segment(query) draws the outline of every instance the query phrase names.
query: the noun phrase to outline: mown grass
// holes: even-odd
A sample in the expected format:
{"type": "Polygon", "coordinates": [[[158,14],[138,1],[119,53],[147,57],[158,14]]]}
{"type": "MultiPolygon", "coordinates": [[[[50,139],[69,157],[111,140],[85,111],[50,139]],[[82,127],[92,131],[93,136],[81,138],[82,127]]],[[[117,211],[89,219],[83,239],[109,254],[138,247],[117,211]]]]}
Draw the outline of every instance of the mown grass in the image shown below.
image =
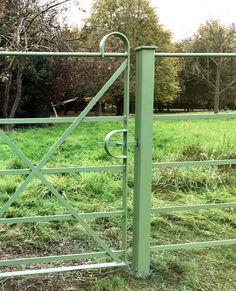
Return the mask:
{"type": "MultiPolygon", "coordinates": [[[[151,276],[146,279],[137,279],[125,270],[115,270],[60,274],[2,281],[3,290],[32,290],[26,286],[33,286],[34,290],[206,290],[236,290],[236,247],[232,246],[212,248],[153,253],[151,262],[152,268],[151,276]]],[[[236,142],[235,119],[228,120],[166,121],[159,121],[154,123],[153,161],[176,161],[218,159],[236,159],[236,142]]],[[[236,174],[234,165],[226,166],[153,170],[153,189],[152,206],[226,202],[236,201],[236,174]]],[[[33,255],[42,255],[99,250],[97,246],[76,222],[50,223],[0,226],[0,258],[33,255]]],[[[202,210],[187,212],[173,212],[165,214],[152,215],[152,245],[220,239],[235,238],[236,230],[235,209],[222,209],[202,210]]],[[[80,212],[88,212],[121,209],[122,174],[114,172],[48,175],[48,178],[66,200],[80,212]]],[[[99,143],[110,130],[122,128],[122,123],[84,123],[79,126],[47,163],[46,167],[73,166],[104,165],[118,164],[117,160],[108,157],[99,143]]],[[[66,212],[49,190],[39,180],[34,179],[7,213],[7,217],[41,215],[65,214],[66,212]]],[[[17,129],[10,132],[10,136],[32,162],[36,165],[54,142],[61,135],[68,125],[58,125],[46,128],[17,129]]],[[[119,248],[121,244],[121,218],[102,218],[90,222],[92,227],[114,247],[119,248]]],[[[6,202],[24,178],[20,176],[0,176],[0,205],[6,202]]],[[[0,143],[0,169],[17,169],[26,167],[4,143],[0,143]]],[[[132,242],[133,148],[129,148],[128,202],[128,229],[129,247],[132,242]]],[[[134,122],[131,118],[129,125],[130,140],[133,140],[134,122]]],[[[111,149],[119,154],[121,149],[111,149]]]]}

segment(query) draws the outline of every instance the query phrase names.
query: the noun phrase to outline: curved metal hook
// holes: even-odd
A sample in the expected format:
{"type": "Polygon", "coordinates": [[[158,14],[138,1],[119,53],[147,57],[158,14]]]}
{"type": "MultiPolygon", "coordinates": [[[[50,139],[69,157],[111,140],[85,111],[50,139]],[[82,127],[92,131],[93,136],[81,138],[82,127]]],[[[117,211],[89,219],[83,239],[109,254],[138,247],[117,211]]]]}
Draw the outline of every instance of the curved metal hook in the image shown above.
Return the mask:
{"type": "Polygon", "coordinates": [[[108,133],[105,138],[104,141],[104,148],[106,152],[109,156],[114,157],[120,159],[125,159],[128,157],[123,155],[121,156],[116,156],[111,153],[109,149],[109,141],[112,136],[117,133],[126,133],[127,131],[127,129],[123,129],[119,130],[114,130],[108,133]]]}
{"type": "Polygon", "coordinates": [[[101,54],[103,58],[104,56],[105,51],[104,47],[105,49],[105,44],[107,40],[110,36],[115,36],[119,38],[123,41],[125,49],[125,52],[128,53],[129,53],[130,48],[130,44],[128,38],[123,34],[119,32],[112,32],[104,36],[100,42],[99,47],[99,51],[101,54]]]}

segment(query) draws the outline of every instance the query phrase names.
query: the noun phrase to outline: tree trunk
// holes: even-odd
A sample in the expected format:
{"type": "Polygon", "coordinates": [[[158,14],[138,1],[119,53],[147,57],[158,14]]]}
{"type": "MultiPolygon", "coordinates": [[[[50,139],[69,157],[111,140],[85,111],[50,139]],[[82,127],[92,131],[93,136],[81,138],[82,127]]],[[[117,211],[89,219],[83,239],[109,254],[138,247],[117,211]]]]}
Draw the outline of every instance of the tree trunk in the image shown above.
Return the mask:
{"type": "Polygon", "coordinates": [[[15,58],[13,58],[10,63],[7,69],[8,80],[7,80],[4,92],[3,106],[2,111],[3,118],[7,118],[8,116],[8,108],[10,96],[10,92],[12,80],[12,75],[14,67],[15,62],[15,58]]]}
{"type": "Polygon", "coordinates": [[[124,102],[123,104],[123,98],[118,97],[114,100],[116,101],[117,110],[116,114],[117,116],[122,115],[123,115],[123,106],[124,102]]]}
{"type": "Polygon", "coordinates": [[[133,100],[130,102],[130,113],[133,114],[135,113],[135,104],[133,100]]]}
{"type": "Polygon", "coordinates": [[[220,62],[217,64],[216,69],[216,77],[215,86],[214,103],[214,113],[218,113],[219,111],[220,95],[220,86],[221,70],[221,59],[220,62]]]}
{"type": "Polygon", "coordinates": [[[102,105],[100,100],[99,100],[96,105],[95,108],[95,115],[97,116],[101,116],[102,114],[102,105]]]}
{"type": "Polygon", "coordinates": [[[19,106],[22,96],[22,80],[24,68],[25,63],[23,62],[25,61],[20,61],[18,64],[17,74],[16,79],[16,97],[10,112],[9,116],[10,118],[14,118],[15,116],[15,114],[19,106]]]}
{"type": "Polygon", "coordinates": [[[9,72],[8,75],[8,79],[6,83],[4,94],[3,106],[2,111],[3,118],[7,118],[8,116],[8,107],[10,96],[10,91],[12,80],[12,72],[9,72]]]}
{"type": "Polygon", "coordinates": [[[63,109],[63,115],[66,116],[68,111],[67,104],[64,104],[63,109]]]}
{"type": "Polygon", "coordinates": [[[170,104],[171,103],[167,102],[167,112],[170,112],[170,104]]]}

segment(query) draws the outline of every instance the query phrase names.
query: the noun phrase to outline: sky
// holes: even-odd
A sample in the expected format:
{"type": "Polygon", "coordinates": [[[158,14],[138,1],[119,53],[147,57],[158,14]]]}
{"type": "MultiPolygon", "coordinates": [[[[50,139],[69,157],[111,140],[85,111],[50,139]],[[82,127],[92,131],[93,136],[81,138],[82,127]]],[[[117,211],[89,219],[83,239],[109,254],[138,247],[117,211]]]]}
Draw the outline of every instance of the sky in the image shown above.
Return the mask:
{"type": "MultiPolygon", "coordinates": [[[[228,25],[233,22],[236,23],[236,0],[150,0],[151,5],[156,9],[159,20],[159,22],[172,32],[174,42],[190,37],[196,32],[200,25],[210,19],[219,19],[222,24],[228,25]]],[[[73,3],[73,0],[71,0],[71,6],[68,12],[69,25],[78,26],[82,26],[83,20],[81,19],[88,17],[93,0],[80,1],[81,7],[87,12],[80,12],[73,3]]]]}

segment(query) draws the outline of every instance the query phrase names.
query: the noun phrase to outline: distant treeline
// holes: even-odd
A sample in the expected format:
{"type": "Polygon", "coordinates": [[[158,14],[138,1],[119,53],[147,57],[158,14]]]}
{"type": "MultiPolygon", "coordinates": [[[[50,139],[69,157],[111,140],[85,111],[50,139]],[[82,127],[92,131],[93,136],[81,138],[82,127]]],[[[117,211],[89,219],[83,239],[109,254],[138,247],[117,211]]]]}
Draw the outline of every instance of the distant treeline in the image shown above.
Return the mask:
{"type": "MultiPolygon", "coordinates": [[[[217,20],[211,20],[200,26],[193,36],[178,43],[174,43],[170,32],[159,23],[156,10],[151,6],[148,0],[109,0],[105,1],[99,0],[94,1],[90,16],[85,20],[82,28],[71,28],[61,24],[60,17],[69,4],[69,0],[61,1],[50,0],[44,2],[37,0],[0,0],[0,50],[21,51],[98,51],[98,45],[101,38],[106,34],[113,31],[120,31],[128,37],[131,47],[130,110],[134,113],[135,77],[135,56],[134,49],[141,45],[156,45],[159,52],[236,52],[236,30],[234,24],[227,26],[223,25],[217,20]]],[[[79,112],[99,90],[120,64],[122,60],[111,58],[107,59],[89,58],[57,58],[35,57],[31,58],[15,57],[0,57],[0,117],[44,117],[53,114],[65,114],[69,111],[79,112]]],[[[228,109],[236,110],[236,58],[218,58],[191,58],[179,59],[163,58],[156,61],[155,96],[154,106],[156,111],[175,109],[182,109],[188,111],[195,109],[204,109],[217,111],[228,109]]],[[[120,77],[94,109],[94,114],[99,115],[105,112],[110,112],[121,115],[123,106],[123,81],[120,77]]],[[[118,40],[112,38],[105,48],[109,51],[122,51],[122,46],[118,40]]]]}

